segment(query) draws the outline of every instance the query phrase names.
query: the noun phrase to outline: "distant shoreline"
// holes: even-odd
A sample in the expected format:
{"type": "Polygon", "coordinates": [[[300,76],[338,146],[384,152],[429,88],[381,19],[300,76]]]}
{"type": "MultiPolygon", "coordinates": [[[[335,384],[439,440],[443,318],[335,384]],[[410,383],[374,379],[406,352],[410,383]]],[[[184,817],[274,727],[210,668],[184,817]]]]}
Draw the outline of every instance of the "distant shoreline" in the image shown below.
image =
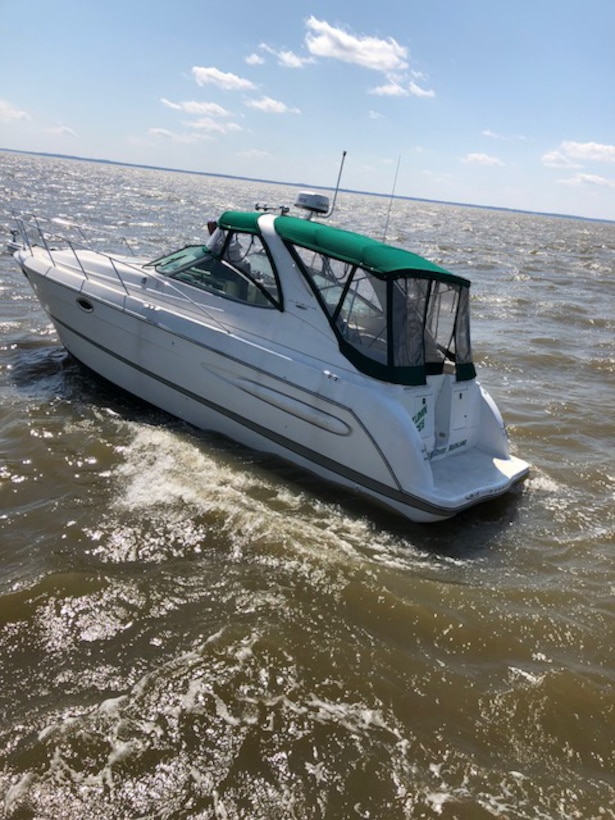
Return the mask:
{"type": "MultiPolygon", "coordinates": [[[[36,156],[125,167],[202,176],[226,179],[241,180],[322,190],[330,190],[332,186],[313,185],[301,182],[290,182],[257,177],[251,177],[203,171],[194,171],[185,169],[101,159],[56,153],[31,151],[6,148],[0,148],[0,152],[32,156],[36,156]]],[[[340,191],[345,193],[371,196],[406,201],[419,202],[495,211],[569,219],[591,222],[597,222],[613,224],[615,220],[549,212],[537,211],[443,200],[436,200],[418,197],[405,196],[394,194],[344,188],[340,187],[340,191]]]]}

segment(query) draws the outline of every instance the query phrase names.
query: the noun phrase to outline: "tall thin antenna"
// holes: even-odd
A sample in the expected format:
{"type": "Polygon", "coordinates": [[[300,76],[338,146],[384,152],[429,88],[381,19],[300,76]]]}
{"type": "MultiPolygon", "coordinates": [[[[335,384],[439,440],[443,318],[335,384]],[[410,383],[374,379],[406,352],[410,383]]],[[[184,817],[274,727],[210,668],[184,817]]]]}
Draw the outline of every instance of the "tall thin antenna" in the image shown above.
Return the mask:
{"type": "Polygon", "coordinates": [[[329,218],[332,214],[334,210],[336,203],[342,172],[347,151],[343,149],[342,156],[335,189],[333,201],[330,210],[321,218],[329,218]]]}
{"type": "Polygon", "coordinates": [[[399,156],[397,162],[396,170],[394,179],[393,186],[390,197],[389,205],[383,235],[383,242],[385,241],[388,230],[390,216],[397,182],[398,175],[400,164],[401,156],[399,156]]]}

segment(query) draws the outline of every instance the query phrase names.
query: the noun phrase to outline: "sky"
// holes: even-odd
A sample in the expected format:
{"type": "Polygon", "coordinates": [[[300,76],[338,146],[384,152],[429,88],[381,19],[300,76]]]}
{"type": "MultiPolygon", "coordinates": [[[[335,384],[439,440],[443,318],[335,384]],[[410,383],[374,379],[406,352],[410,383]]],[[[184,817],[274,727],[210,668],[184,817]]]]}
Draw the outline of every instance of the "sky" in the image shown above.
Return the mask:
{"type": "Polygon", "coordinates": [[[0,0],[0,148],[57,154],[334,188],[343,151],[347,151],[341,185],[347,189],[459,203],[615,220],[615,0],[379,0],[369,3],[346,0],[214,3],[203,0],[0,0]]]}

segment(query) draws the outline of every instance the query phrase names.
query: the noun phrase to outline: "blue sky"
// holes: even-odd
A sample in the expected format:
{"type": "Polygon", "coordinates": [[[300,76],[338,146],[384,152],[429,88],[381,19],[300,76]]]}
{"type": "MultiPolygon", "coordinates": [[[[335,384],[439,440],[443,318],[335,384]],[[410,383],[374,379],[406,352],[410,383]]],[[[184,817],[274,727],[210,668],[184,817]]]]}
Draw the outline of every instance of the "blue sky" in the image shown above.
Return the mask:
{"type": "Polygon", "coordinates": [[[0,0],[0,148],[45,152],[333,187],[343,149],[348,152],[341,186],[388,194],[394,188],[398,195],[615,220],[615,0],[433,0],[360,3],[355,0],[214,3],[194,0],[109,0],[94,3],[87,0],[0,0]]]}

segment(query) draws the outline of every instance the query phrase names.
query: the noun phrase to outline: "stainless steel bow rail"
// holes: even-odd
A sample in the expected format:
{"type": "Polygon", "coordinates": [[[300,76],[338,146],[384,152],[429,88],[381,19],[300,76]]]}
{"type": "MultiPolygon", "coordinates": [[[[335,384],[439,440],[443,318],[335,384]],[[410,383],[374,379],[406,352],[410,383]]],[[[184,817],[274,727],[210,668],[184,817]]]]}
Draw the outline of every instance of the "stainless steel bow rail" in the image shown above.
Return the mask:
{"type": "MultiPolygon", "coordinates": [[[[107,262],[126,295],[141,300],[147,292],[144,288],[150,275],[144,272],[142,264],[160,255],[160,247],[145,257],[139,257],[126,237],[108,234],[110,244],[122,243],[134,259],[134,263],[122,255],[102,251],[93,243],[105,238],[105,232],[98,228],[89,230],[97,234],[97,240],[92,241],[83,227],[62,218],[45,218],[33,213],[18,214],[12,210],[11,216],[16,227],[11,230],[11,238],[6,245],[9,252],[26,251],[31,255],[41,251],[47,256],[51,265],[55,267],[66,267],[66,259],[59,258],[58,254],[70,251],[85,280],[97,282],[110,278],[86,269],[80,254],[84,251],[94,254],[107,262]],[[128,270],[134,274],[134,282],[124,276],[128,270]],[[58,225],[65,229],[62,233],[57,230],[58,225]]],[[[166,278],[161,279],[166,291],[188,303],[226,333],[232,332],[215,314],[223,310],[195,300],[187,293],[166,278]]],[[[144,300],[144,306],[150,304],[144,300]]],[[[152,246],[151,242],[143,243],[152,246]]]]}

